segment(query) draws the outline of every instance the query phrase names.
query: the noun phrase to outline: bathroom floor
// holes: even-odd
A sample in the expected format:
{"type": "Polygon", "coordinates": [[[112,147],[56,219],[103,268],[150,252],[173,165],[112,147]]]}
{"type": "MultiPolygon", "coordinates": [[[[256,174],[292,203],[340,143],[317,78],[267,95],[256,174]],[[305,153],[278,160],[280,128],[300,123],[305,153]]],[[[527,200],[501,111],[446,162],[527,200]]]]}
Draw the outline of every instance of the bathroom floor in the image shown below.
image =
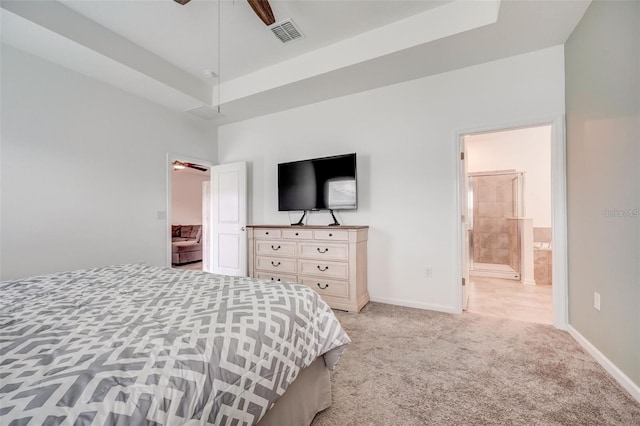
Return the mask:
{"type": "Polygon", "coordinates": [[[552,324],[552,285],[525,285],[518,281],[502,279],[481,277],[471,277],[468,291],[469,297],[466,312],[530,322],[546,324],[552,324]]]}

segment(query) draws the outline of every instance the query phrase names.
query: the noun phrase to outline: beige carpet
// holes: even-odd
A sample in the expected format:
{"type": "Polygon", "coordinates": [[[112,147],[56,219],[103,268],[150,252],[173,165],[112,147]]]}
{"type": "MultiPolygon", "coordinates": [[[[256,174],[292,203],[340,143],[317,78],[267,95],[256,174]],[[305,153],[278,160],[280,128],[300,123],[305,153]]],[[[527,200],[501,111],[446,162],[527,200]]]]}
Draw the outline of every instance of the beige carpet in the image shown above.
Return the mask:
{"type": "Polygon", "coordinates": [[[545,325],[506,320],[474,314],[452,315],[370,302],[360,314],[335,312],[353,341],[344,354],[332,375],[333,405],[315,417],[312,426],[382,425],[640,425],[640,406],[567,333],[545,325]]]}

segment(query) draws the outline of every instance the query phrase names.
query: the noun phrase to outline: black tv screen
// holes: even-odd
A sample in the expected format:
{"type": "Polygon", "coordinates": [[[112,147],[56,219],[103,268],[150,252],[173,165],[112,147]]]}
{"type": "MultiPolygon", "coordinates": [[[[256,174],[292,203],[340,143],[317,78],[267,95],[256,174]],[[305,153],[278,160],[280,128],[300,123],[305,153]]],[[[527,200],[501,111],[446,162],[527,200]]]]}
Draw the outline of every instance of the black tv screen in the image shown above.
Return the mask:
{"type": "Polygon", "coordinates": [[[279,211],[332,210],[357,209],[356,153],[278,164],[278,191],[279,211]]]}

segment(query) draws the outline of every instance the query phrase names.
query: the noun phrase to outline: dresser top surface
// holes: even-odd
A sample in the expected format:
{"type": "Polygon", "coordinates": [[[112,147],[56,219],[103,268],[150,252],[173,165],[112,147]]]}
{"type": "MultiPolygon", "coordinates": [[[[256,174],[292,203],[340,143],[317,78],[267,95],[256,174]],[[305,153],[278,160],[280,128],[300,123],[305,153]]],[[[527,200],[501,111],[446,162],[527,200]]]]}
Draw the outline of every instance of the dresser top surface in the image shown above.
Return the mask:
{"type": "Polygon", "coordinates": [[[333,229],[337,230],[340,229],[347,230],[368,229],[370,226],[351,226],[347,225],[333,226],[324,225],[326,226],[318,225],[304,225],[300,226],[296,225],[247,225],[247,228],[262,228],[275,229],[273,228],[282,229],[318,229],[329,230],[333,229]]]}

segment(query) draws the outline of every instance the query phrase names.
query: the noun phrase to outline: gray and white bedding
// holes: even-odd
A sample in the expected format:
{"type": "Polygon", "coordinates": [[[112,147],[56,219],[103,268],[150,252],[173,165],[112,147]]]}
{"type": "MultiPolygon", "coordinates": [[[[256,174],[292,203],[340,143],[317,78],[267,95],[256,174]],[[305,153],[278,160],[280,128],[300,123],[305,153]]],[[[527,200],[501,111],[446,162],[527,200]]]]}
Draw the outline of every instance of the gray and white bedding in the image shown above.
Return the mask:
{"type": "Polygon", "coordinates": [[[203,424],[226,425],[252,425],[259,420],[303,369],[323,354],[330,370],[350,340],[330,309],[313,291],[302,285],[269,283],[254,279],[215,275],[197,271],[180,271],[143,265],[124,265],[69,272],[0,283],[0,425],[188,425],[203,424]]]}

